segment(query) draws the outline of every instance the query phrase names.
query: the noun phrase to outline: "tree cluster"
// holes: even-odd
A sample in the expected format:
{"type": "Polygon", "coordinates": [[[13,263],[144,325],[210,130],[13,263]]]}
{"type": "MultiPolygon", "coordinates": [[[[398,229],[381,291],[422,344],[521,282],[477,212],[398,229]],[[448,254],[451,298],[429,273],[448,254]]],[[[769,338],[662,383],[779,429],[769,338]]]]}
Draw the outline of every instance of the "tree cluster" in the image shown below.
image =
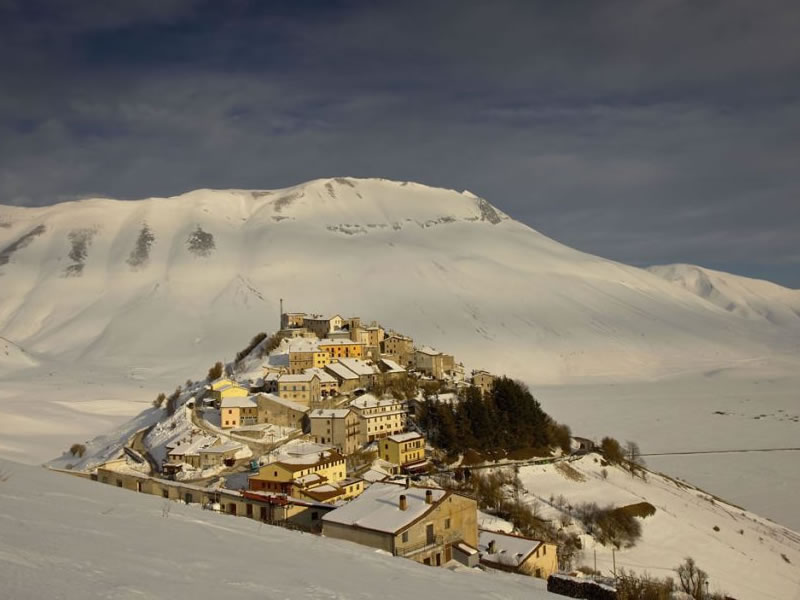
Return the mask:
{"type": "Polygon", "coordinates": [[[234,363],[238,365],[240,363],[258,346],[267,338],[267,334],[265,332],[261,332],[252,338],[249,344],[243,349],[236,354],[234,363]]]}
{"type": "Polygon", "coordinates": [[[452,456],[472,449],[486,453],[507,452],[525,448],[546,448],[557,446],[569,448],[569,428],[554,422],[543,410],[524,384],[504,377],[496,380],[491,393],[484,397],[476,386],[468,388],[462,393],[461,401],[455,405],[427,400],[421,403],[417,424],[427,432],[430,442],[452,456]]]}
{"type": "Polygon", "coordinates": [[[209,368],[207,376],[207,381],[213,381],[220,378],[222,375],[224,370],[224,366],[222,362],[216,362],[215,365],[209,368]]]}

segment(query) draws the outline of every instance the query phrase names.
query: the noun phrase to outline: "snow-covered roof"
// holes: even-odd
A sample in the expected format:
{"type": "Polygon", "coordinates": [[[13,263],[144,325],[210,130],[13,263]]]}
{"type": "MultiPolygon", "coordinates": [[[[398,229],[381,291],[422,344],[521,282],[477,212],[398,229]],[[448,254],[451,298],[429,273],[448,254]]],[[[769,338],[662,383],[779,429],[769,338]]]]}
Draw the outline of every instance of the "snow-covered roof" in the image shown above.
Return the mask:
{"type": "Polygon", "coordinates": [[[334,462],[345,458],[335,450],[330,450],[324,452],[284,458],[269,464],[277,464],[290,471],[299,471],[317,465],[334,462]]]}
{"type": "Polygon", "coordinates": [[[257,406],[253,396],[246,397],[227,397],[222,399],[220,405],[221,408],[251,408],[257,406]]]}
{"type": "Polygon", "coordinates": [[[315,484],[320,484],[325,481],[327,481],[327,477],[324,476],[318,473],[311,473],[294,479],[295,483],[304,486],[315,484]]]}
{"type": "Polygon", "coordinates": [[[305,369],[304,373],[309,374],[317,375],[319,377],[320,383],[336,383],[337,381],[335,378],[323,369],[316,367],[305,369]]]}
{"type": "Polygon", "coordinates": [[[266,393],[260,393],[258,396],[265,400],[278,404],[295,411],[300,412],[308,412],[309,408],[301,404],[288,399],[282,398],[274,394],[266,393]]]}
{"type": "Polygon", "coordinates": [[[392,406],[398,404],[402,404],[401,400],[393,398],[385,398],[379,399],[371,394],[365,394],[352,400],[350,406],[358,409],[373,408],[383,406],[392,406]]]}
{"type": "Polygon", "coordinates": [[[441,354],[442,353],[434,349],[429,346],[423,346],[419,348],[415,351],[428,355],[433,356],[437,356],[441,354]]]}
{"type": "Polygon", "coordinates": [[[313,340],[305,338],[292,338],[289,343],[288,348],[289,352],[293,353],[296,352],[315,352],[320,350],[318,340],[313,340]]]}
{"type": "Polygon", "coordinates": [[[361,478],[369,483],[373,483],[382,481],[388,478],[390,474],[385,472],[381,469],[373,467],[361,474],[361,478]]]}
{"type": "Polygon", "coordinates": [[[204,436],[193,437],[187,441],[182,441],[175,445],[168,453],[169,456],[181,456],[197,454],[200,450],[210,446],[215,443],[218,439],[216,436],[204,436]]]}
{"type": "Polygon", "coordinates": [[[310,418],[344,418],[352,411],[348,408],[344,408],[340,409],[318,409],[314,410],[309,414],[310,418]]]}
{"type": "Polygon", "coordinates": [[[338,362],[344,365],[353,372],[360,376],[365,376],[374,375],[376,370],[375,366],[371,364],[356,358],[340,358],[338,362]]]}
{"type": "Polygon", "coordinates": [[[224,453],[232,451],[237,451],[243,448],[243,445],[239,443],[231,441],[229,441],[220,445],[208,447],[201,450],[201,453],[224,453]]]}
{"type": "Polygon", "coordinates": [[[407,371],[395,361],[390,359],[385,358],[381,358],[380,361],[387,369],[386,373],[403,373],[407,371]]]}
{"type": "Polygon", "coordinates": [[[478,550],[482,561],[512,567],[519,567],[543,542],[521,537],[483,530],[479,530],[478,550]],[[489,545],[491,541],[495,541],[495,553],[489,553],[489,545]]]}
{"type": "Polygon", "coordinates": [[[324,516],[323,521],[394,534],[405,528],[435,508],[437,502],[449,494],[444,489],[406,488],[401,485],[386,483],[375,483],[351,502],[324,516]],[[407,509],[402,511],[399,507],[400,496],[406,496],[407,509]],[[426,494],[430,490],[432,497],[432,504],[426,503],[426,494]]]}
{"type": "Polygon", "coordinates": [[[388,439],[398,443],[406,442],[419,439],[423,439],[422,435],[416,432],[406,432],[388,436],[388,439]]]}
{"type": "Polygon", "coordinates": [[[343,379],[348,380],[358,379],[358,375],[341,363],[333,363],[326,365],[325,369],[333,373],[337,376],[343,379]]]}
{"type": "Polygon", "coordinates": [[[305,373],[301,374],[283,374],[278,378],[278,382],[281,383],[306,382],[310,382],[314,377],[319,377],[312,373],[305,373]]]}

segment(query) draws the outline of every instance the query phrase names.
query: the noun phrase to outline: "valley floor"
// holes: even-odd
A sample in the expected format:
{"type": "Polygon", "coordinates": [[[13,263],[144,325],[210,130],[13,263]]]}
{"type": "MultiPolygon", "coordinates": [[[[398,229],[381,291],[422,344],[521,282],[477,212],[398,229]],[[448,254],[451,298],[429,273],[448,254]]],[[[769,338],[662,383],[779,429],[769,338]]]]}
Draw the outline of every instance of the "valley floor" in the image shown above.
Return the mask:
{"type": "MultiPolygon", "coordinates": [[[[643,454],[697,451],[797,448],[800,444],[800,375],[791,375],[764,365],[755,365],[750,368],[685,375],[651,382],[530,387],[547,412],[559,421],[569,424],[574,435],[600,440],[605,435],[638,442],[643,454]]],[[[797,508],[797,496],[800,491],[800,450],[787,451],[644,456],[648,467],[685,480],[725,499],[800,532],[800,512],[797,508]]]]}

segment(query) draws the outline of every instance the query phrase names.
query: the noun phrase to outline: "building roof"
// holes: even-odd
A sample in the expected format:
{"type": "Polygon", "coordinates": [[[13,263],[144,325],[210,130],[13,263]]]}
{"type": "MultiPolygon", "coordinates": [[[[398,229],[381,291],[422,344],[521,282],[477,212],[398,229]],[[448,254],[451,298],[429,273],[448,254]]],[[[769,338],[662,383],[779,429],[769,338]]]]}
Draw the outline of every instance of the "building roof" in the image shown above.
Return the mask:
{"type": "Polygon", "coordinates": [[[358,379],[359,376],[341,363],[332,363],[327,365],[326,365],[325,369],[340,378],[345,380],[349,380],[358,379]]]}
{"type": "Polygon", "coordinates": [[[384,472],[383,470],[376,467],[372,467],[360,475],[364,481],[371,483],[379,482],[384,480],[388,478],[391,474],[384,472]]]}
{"type": "Polygon", "coordinates": [[[404,403],[400,400],[395,398],[383,398],[379,399],[373,395],[368,393],[352,400],[350,404],[351,407],[359,409],[372,408],[383,406],[390,406],[404,403]]]}
{"type": "Polygon", "coordinates": [[[317,409],[312,411],[309,416],[311,418],[325,418],[329,419],[334,418],[345,418],[352,411],[348,408],[342,408],[340,409],[317,409]]]}
{"type": "Polygon", "coordinates": [[[171,449],[167,454],[171,456],[181,456],[198,454],[200,450],[210,446],[218,441],[217,436],[210,436],[201,435],[201,436],[192,437],[188,441],[180,442],[171,449]]]}
{"type": "Polygon", "coordinates": [[[212,382],[208,386],[209,388],[216,391],[223,387],[227,387],[235,383],[227,377],[222,377],[212,382]]]}
{"type": "Polygon", "coordinates": [[[315,377],[319,378],[316,374],[312,373],[304,373],[302,374],[282,374],[278,379],[278,383],[280,383],[310,382],[315,377]]]}
{"type": "Polygon", "coordinates": [[[262,401],[269,401],[295,411],[299,412],[308,413],[309,408],[301,404],[288,399],[282,398],[274,394],[268,393],[261,393],[256,396],[257,400],[262,398],[262,401]]]}
{"type": "Polygon", "coordinates": [[[441,354],[442,353],[434,349],[429,346],[423,346],[420,348],[416,349],[417,352],[432,356],[437,356],[441,354]]]}
{"type": "Polygon", "coordinates": [[[341,358],[337,361],[345,366],[350,370],[360,376],[365,376],[374,375],[376,371],[375,366],[371,364],[356,358],[341,358]]]}
{"type": "Polygon", "coordinates": [[[482,561],[499,565],[516,568],[520,566],[542,543],[541,541],[479,529],[479,537],[478,548],[482,561]],[[490,541],[495,541],[495,552],[490,554],[488,550],[490,541]]]}
{"type": "Polygon", "coordinates": [[[278,465],[287,470],[292,472],[304,470],[308,468],[341,460],[345,458],[335,450],[329,450],[324,452],[286,458],[270,463],[263,468],[267,469],[271,466],[278,465]]]}
{"type": "Polygon", "coordinates": [[[450,493],[441,489],[417,488],[388,483],[375,483],[356,499],[323,517],[323,521],[354,527],[395,534],[406,528],[435,508],[438,502],[450,493]],[[407,509],[402,511],[399,507],[400,495],[406,496],[407,509]],[[425,500],[428,490],[432,495],[432,503],[428,504],[425,500]]]}
{"type": "Polygon", "coordinates": [[[314,367],[305,369],[304,373],[317,375],[321,383],[337,383],[336,379],[322,368],[314,367]]]}
{"type": "Polygon", "coordinates": [[[213,446],[201,449],[200,453],[224,453],[232,451],[237,451],[243,448],[242,444],[235,442],[229,441],[217,446],[213,446]]]}
{"type": "Polygon", "coordinates": [[[288,347],[289,353],[302,352],[314,352],[319,351],[319,344],[317,340],[312,340],[304,338],[292,338],[289,342],[288,347]]]}
{"type": "Polygon", "coordinates": [[[407,370],[401,366],[393,360],[385,358],[381,358],[379,362],[383,364],[386,369],[386,373],[403,373],[407,370]]]}
{"type": "Polygon", "coordinates": [[[386,438],[398,443],[412,441],[418,439],[424,439],[422,435],[416,432],[406,432],[404,433],[394,434],[389,436],[386,438]]]}
{"type": "Polygon", "coordinates": [[[226,397],[221,400],[220,407],[223,408],[252,408],[257,406],[253,396],[249,396],[245,397],[226,397]]]}

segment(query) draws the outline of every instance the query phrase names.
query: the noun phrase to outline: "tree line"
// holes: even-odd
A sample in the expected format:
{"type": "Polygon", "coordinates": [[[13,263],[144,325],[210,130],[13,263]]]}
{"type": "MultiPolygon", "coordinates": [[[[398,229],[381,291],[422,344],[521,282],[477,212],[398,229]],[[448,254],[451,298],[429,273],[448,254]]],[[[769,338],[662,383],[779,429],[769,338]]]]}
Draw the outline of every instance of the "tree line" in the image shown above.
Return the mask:
{"type": "Polygon", "coordinates": [[[425,431],[430,442],[452,457],[471,449],[488,454],[531,448],[540,449],[559,447],[566,453],[570,447],[570,431],[568,427],[557,423],[543,411],[539,403],[523,383],[504,377],[496,380],[491,391],[485,397],[477,387],[470,387],[460,392],[459,403],[451,404],[429,400],[421,402],[417,412],[417,423],[425,431]]]}

